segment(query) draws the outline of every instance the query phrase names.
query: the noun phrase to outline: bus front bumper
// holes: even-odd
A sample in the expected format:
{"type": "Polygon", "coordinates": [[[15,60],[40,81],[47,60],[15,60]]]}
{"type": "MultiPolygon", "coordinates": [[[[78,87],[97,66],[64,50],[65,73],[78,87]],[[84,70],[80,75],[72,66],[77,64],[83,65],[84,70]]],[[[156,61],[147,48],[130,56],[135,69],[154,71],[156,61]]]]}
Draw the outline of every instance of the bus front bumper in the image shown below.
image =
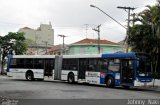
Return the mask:
{"type": "Polygon", "coordinates": [[[154,82],[150,81],[152,82],[143,82],[136,80],[134,82],[134,87],[143,87],[152,86],[150,85],[154,82]]]}

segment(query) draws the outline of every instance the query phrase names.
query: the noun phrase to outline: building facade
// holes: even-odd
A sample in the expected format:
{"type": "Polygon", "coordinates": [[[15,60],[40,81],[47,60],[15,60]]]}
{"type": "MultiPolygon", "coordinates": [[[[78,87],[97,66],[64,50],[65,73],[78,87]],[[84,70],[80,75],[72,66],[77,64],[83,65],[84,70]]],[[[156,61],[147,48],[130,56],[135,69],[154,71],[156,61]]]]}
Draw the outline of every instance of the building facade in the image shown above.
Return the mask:
{"type": "Polygon", "coordinates": [[[33,29],[28,27],[20,28],[18,32],[23,32],[26,34],[24,35],[26,39],[29,42],[27,43],[29,47],[28,48],[28,52],[26,53],[31,54],[44,54],[48,51],[45,49],[49,49],[48,48],[53,46],[54,44],[54,30],[52,28],[51,22],[50,24],[41,24],[40,27],[36,28],[38,29],[33,29]]]}
{"type": "MultiPolygon", "coordinates": [[[[88,39],[84,39],[69,45],[65,46],[64,53],[65,55],[69,55],[84,54],[97,54],[99,53],[98,48],[98,40],[96,39],[90,39],[86,38],[88,39]]],[[[121,46],[117,43],[106,40],[100,40],[100,53],[108,53],[121,52],[123,50],[121,46]]],[[[53,48],[52,48],[49,50],[50,54],[59,54],[57,55],[62,54],[62,49],[60,48],[56,48],[56,50],[54,46],[53,48]],[[57,50],[58,49],[60,50],[57,50]]]]}
{"type": "MultiPolygon", "coordinates": [[[[90,39],[86,38],[88,39],[84,39],[74,43],[68,46],[68,51],[65,51],[69,54],[97,54],[99,53],[98,48],[98,40],[96,39],[90,39]]],[[[101,40],[99,41],[100,47],[100,53],[112,53],[121,51],[122,49],[118,43],[113,42],[106,40],[101,40]]]]}

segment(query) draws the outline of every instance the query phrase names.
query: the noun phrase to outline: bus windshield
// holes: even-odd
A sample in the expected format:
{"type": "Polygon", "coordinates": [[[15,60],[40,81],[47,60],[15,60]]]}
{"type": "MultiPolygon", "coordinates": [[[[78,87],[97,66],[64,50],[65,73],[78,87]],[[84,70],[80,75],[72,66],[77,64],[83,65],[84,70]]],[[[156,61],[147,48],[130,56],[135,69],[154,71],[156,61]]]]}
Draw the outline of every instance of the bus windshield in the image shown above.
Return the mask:
{"type": "Polygon", "coordinates": [[[151,66],[151,60],[150,56],[146,55],[142,55],[142,54],[138,56],[137,65],[137,75],[140,76],[151,76],[151,71],[152,73],[151,66]]]}

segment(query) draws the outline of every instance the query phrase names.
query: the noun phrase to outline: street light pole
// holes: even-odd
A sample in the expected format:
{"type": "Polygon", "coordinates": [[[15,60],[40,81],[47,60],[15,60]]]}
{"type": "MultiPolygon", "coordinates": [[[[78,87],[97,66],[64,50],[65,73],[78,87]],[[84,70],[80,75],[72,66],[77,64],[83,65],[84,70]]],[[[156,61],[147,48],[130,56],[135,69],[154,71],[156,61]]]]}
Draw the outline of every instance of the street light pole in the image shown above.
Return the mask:
{"type": "Polygon", "coordinates": [[[57,35],[63,38],[63,45],[62,54],[64,54],[64,38],[68,36],[62,35],[57,35]]]}
{"type": "Polygon", "coordinates": [[[106,15],[113,20],[124,28],[126,29],[128,29],[124,26],[119,22],[108,14],[98,7],[94,5],[90,5],[90,7],[96,8],[106,15]]]}
{"type": "MultiPolygon", "coordinates": [[[[127,30],[126,33],[127,34],[126,38],[128,38],[130,33],[129,27],[130,21],[130,10],[134,10],[136,8],[126,7],[119,7],[119,6],[116,8],[126,9],[124,10],[128,9],[128,21],[127,28],[124,26],[119,22],[105,12],[101,9],[98,7],[94,5],[90,5],[90,7],[96,8],[106,15],[120,25],[127,30]]],[[[127,44],[126,52],[128,52],[128,50],[129,46],[127,44]]]]}

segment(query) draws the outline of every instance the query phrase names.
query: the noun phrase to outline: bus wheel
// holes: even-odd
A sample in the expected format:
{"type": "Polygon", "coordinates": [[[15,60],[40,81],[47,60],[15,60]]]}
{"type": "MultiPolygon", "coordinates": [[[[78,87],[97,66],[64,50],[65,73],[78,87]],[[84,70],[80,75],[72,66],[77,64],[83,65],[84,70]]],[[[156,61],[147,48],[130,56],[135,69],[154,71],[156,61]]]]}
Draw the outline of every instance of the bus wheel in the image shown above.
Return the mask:
{"type": "Polygon", "coordinates": [[[114,78],[112,76],[108,76],[110,77],[107,77],[106,82],[106,86],[109,88],[113,88],[114,86],[114,78]]]}
{"type": "Polygon", "coordinates": [[[33,73],[32,72],[28,72],[27,74],[26,72],[26,79],[30,81],[33,81],[34,79],[33,73]]]}
{"type": "Polygon", "coordinates": [[[69,74],[68,77],[68,83],[74,83],[75,82],[74,79],[74,74],[69,74]]]}

